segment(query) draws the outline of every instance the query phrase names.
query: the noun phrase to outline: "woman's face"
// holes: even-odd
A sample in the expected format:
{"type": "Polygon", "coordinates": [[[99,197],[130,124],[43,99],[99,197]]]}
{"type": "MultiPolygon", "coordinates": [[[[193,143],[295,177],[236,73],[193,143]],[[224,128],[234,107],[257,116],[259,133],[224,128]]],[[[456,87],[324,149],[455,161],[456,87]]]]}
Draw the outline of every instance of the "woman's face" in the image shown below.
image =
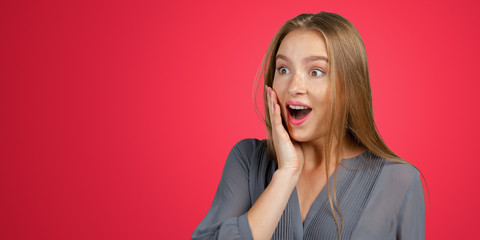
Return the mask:
{"type": "Polygon", "coordinates": [[[308,142],[322,139],[325,133],[326,110],[329,105],[328,95],[329,87],[329,76],[328,72],[329,68],[327,52],[325,40],[321,34],[313,31],[304,31],[296,30],[287,34],[281,43],[276,56],[276,67],[273,84],[273,88],[277,94],[282,114],[290,135],[296,142],[308,142]]]}

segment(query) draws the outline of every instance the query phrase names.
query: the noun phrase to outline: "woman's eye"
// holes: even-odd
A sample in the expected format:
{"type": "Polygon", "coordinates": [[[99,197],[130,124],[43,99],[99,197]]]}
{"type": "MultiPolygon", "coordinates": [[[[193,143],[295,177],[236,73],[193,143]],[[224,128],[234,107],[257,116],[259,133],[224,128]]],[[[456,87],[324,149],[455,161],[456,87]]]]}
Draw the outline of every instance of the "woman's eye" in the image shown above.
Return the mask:
{"type": "Polygon", "coordinates": [[[289,72],[289,70],[287,68],[283,67],[279,67],[278,70],[281,75],[286,74],[290,73],[289,72]]]}
{"type": "Polygon", "coordinates": [[[312,69],[314,70],[311,70],[310,75],[314,77],[317,77],[323,74],[324,74],[324,72],[320,70],[316,69],[312,69]]]}

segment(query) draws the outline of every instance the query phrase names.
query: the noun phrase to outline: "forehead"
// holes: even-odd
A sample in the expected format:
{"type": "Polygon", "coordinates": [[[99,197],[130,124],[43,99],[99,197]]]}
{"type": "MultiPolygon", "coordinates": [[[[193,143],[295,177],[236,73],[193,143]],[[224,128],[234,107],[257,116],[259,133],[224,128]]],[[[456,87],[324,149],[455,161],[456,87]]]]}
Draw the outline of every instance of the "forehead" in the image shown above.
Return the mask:
{"type": "Polygon", "coordinates": [[[318,32],[310,30],[296,30],[287,34],[284,38],[280,44],[277,54],[281,54],[293,59],[297,58],[301,58],[312,55],[328,57],[327,52],[326,44],[324,38],[322,34],[318,32]]]}

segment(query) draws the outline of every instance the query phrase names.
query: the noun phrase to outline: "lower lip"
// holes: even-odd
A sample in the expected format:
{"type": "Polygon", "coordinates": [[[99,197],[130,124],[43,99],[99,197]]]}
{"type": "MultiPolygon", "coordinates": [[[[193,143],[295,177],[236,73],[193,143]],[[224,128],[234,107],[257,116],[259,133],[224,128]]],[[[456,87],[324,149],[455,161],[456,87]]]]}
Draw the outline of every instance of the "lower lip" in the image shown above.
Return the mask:
{"type": "Polygon", "coordinates": [[[309,116],[312,112],[311,110],[310,113],[309,113],[304,117],[300,119],[297,119],[293,118],[289,113],[288,116],[289,122],[293,125],[299,125],[306,121],[309,116]]]}

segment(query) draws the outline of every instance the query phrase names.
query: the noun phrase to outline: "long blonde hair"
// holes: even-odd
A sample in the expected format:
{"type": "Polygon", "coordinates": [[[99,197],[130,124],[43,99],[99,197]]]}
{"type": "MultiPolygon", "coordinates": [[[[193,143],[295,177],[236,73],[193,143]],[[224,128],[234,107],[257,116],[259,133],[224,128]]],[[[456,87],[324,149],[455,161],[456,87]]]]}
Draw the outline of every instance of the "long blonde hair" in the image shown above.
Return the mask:
{"type": "MultiPolygon", "coordinates": [[[[272,87],[275,73],[275,58],[281,42],[287,34],[295,30],[311,30],[322,34],[326,42],[329,63],[330,95],[330,105],[327,111],[325,151],[326,177],[329,176],[329,167],[334,155],[335,166],[339,166],[339,161],[346,137],[358,145],[366,148],[379,157],[402,163],[411,164],[403,160],[390,150],[379,135],[373,116],[372,101],[366,52],[361,36],[353,25],[345,18],[335,13],[321,12],[317,14],[301,14],[285,23],[276,34],[269,46],[263,59],[261,67],[257,73],[256,86],[263,76],[265,85],[272,87]]],[[[336,180],[333,186],[333,194],[329,189],[329,181],[328,177],[326,183],[329,201],[340,239],[343,226],[343,218],[336,199],[336,180]],[[339,220],[335,211],[341,216],[339,220]]],[[[270,118],[265,117],[268,138],[267,143],[267,153],[270,159],[276,160],[276,155],[272,139],[272,128],[270,118]]],[[[265,90],[263,96],[265,106],[265,116],[269,116],[269,112],[265,90]]],[[[257,94],[255,88],[254,99],[257,94]]]]}

